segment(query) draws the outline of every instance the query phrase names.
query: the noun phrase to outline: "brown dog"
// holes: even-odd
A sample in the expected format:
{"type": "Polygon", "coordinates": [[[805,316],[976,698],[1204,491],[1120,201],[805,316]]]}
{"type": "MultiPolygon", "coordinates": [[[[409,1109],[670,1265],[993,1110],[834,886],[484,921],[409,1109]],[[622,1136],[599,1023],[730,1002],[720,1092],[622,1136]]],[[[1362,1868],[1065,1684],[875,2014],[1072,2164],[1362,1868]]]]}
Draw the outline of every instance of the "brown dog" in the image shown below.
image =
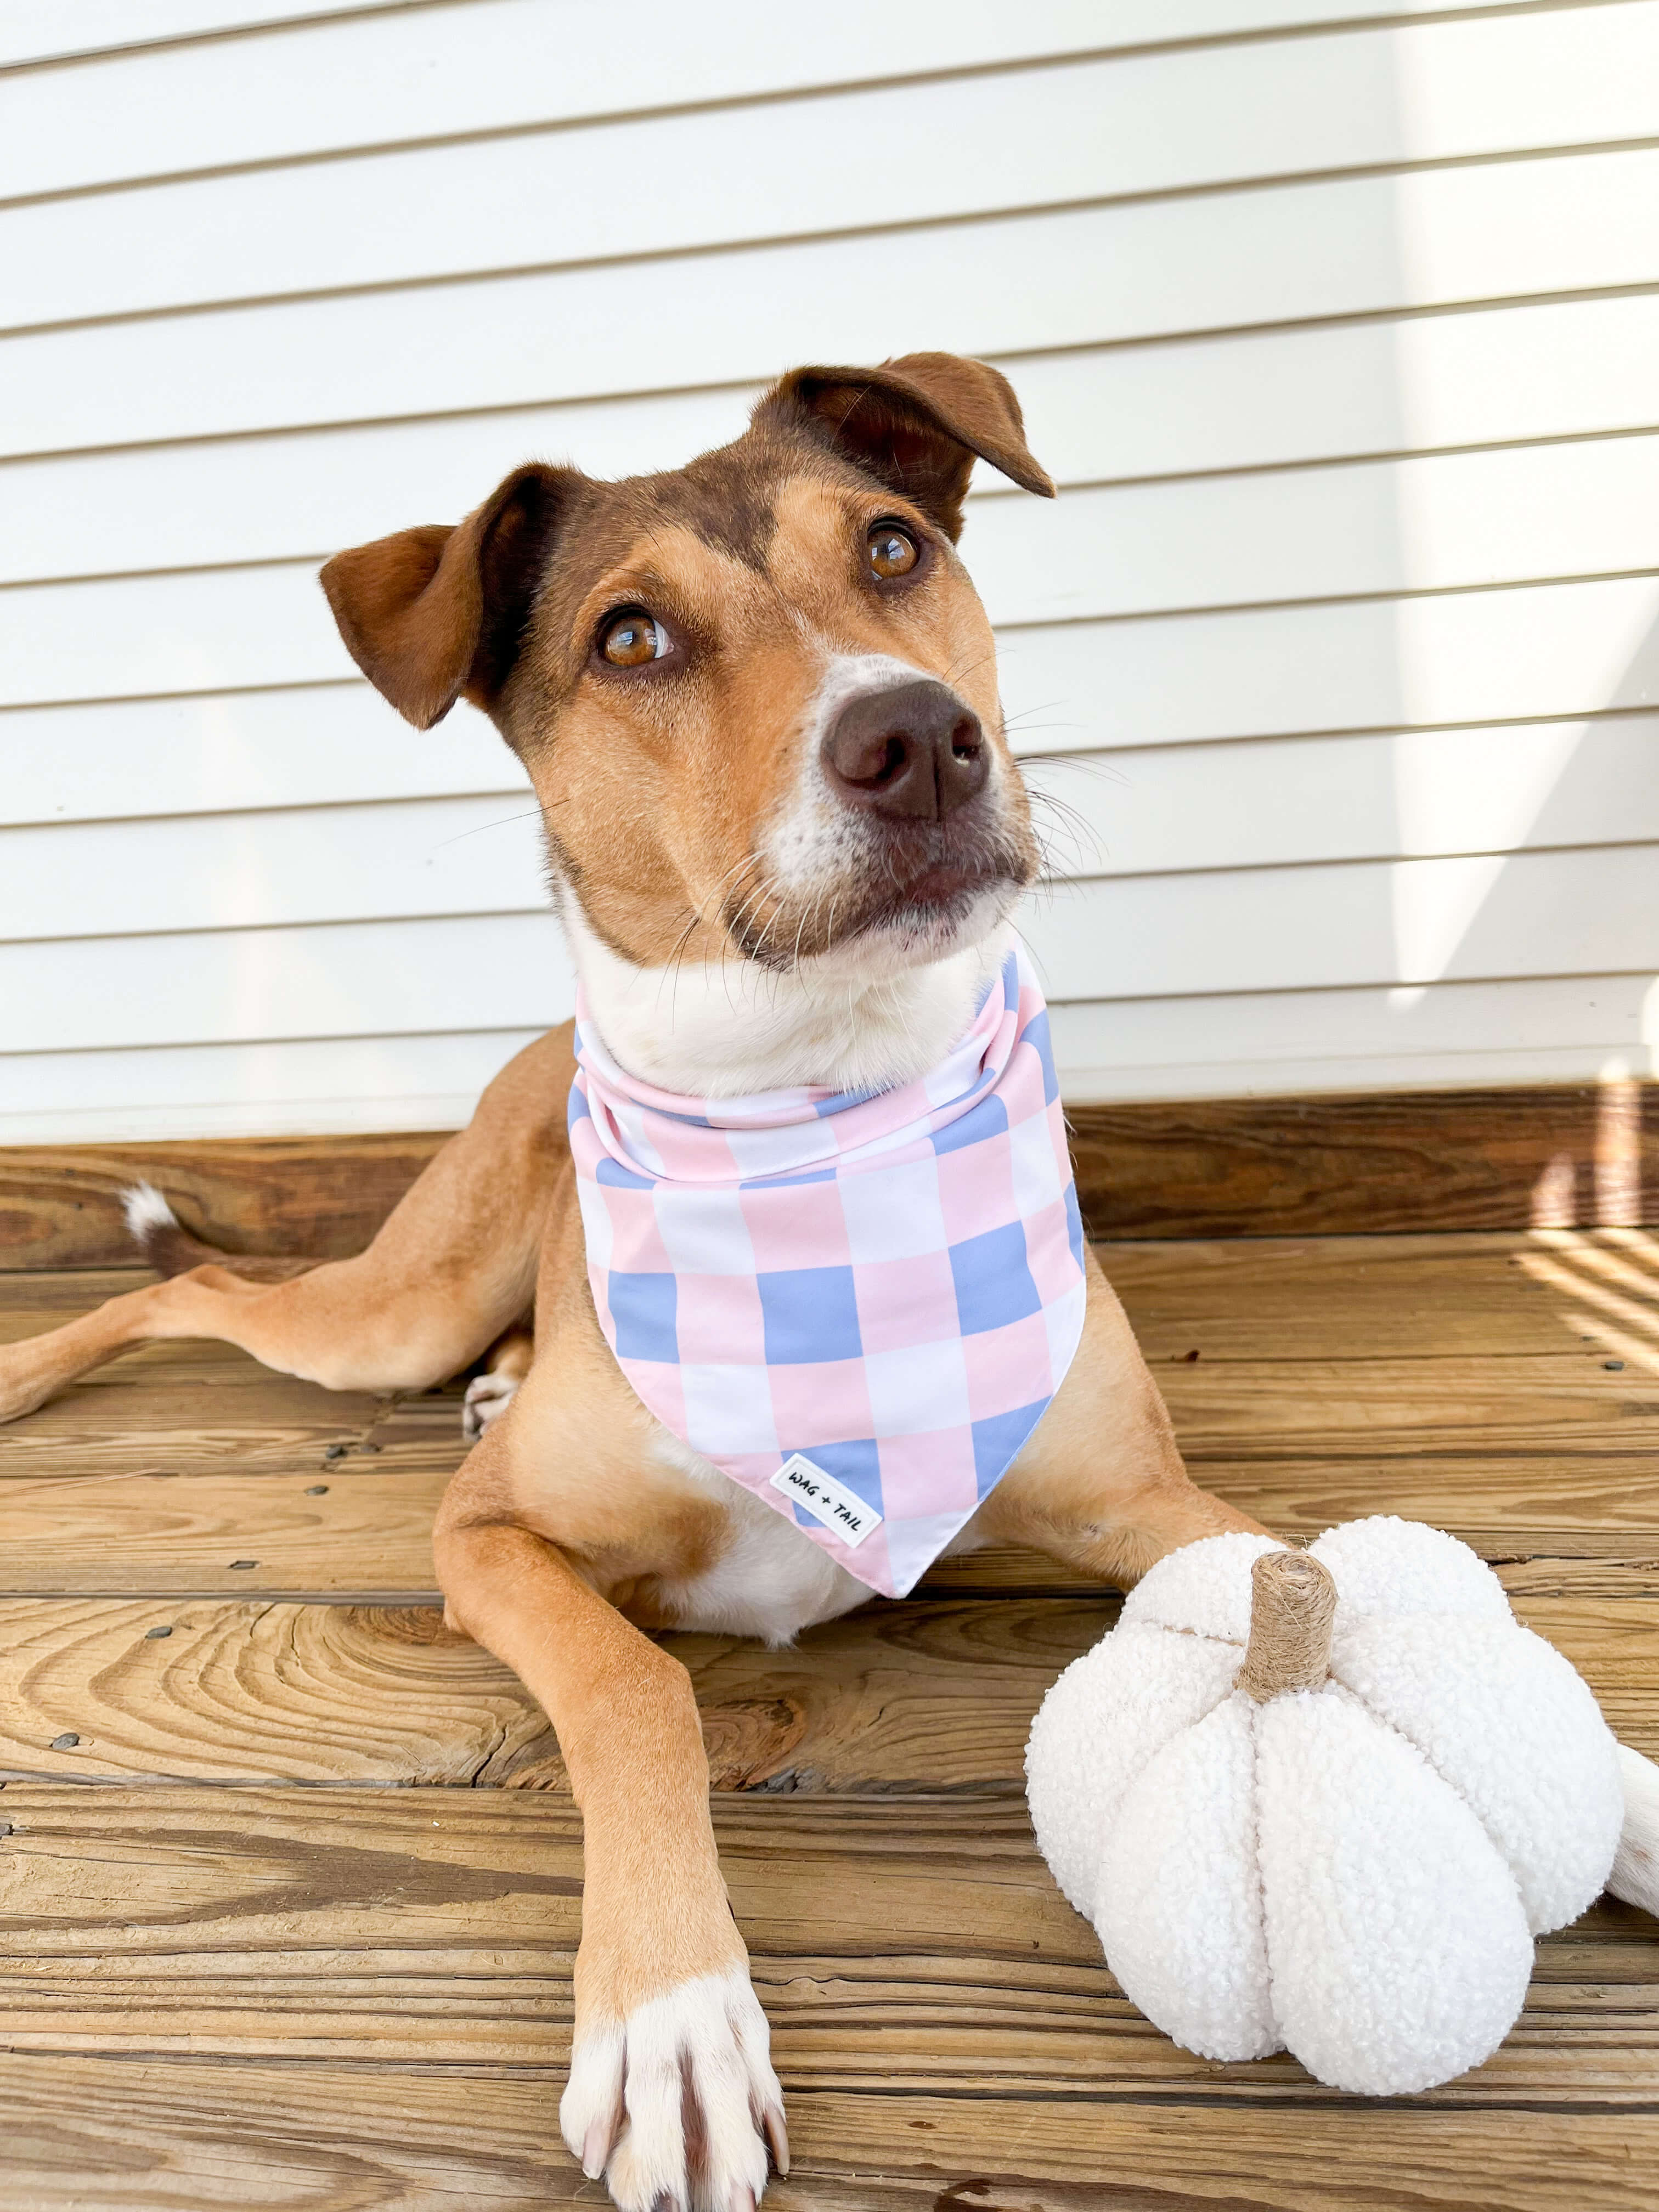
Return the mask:
{"type": "MultiPolygon", "coordinates": [[[[975,454],[1030,491],[1051,495],[1006,380],[978,362],[924,354],[871,369],[799,369],[766,395],[743,438],[674,473],[608,485],[538,463],[518,469],[459,527],[418,527],[337,556],[322,576],[347,646],[386,698],[423,729],[464,696],[489,713],[535,782],[562,915],[599,1034],[631,1075],[678,1092],[722,1097],[804,1084],[880,1088],[933,1067],[965,1030],[1038,860],[1024,786],[1003,733],[989,625],[954,548],[975,454]]],[[[568,1025],[515,1058],[361,1256],[273,1280],[273,1264],[216,1265],[150,1194],[137,1199],[134,1226],[157,1263],[188,1269],[0,1356],[0,1418],[15,1418],[124,1346],[152,1337],[213,1336],[331,1388],[382,1390],[427,1388],[499,1348],[468,1404],[478,1442],[447,1492],[434,1539],[447,1617],[516,1669],[556,1727],[586,1826],[586,1877],[572,2070],[560,2113],[568,2144],[628,2212],[752,2208],[787,2153],[780,2093],[714,1847],[705,1755],[688,1674],[646,1632],[678,1626],[750,1632],[776,1644],[870,1595],[838,1562],[651,1419],[625,1380],[595,1318],[564,1126],[574,1060],[568,1025]]],[[[1091,1255],[1083,1343],[1051,1407],[967,1530],[966,1542],[1035,1545],[1108,1583],[1129,1583],[1171,1547],[1253,1522],[1191,1485],[1121,1308],[1091,1255]]]]}

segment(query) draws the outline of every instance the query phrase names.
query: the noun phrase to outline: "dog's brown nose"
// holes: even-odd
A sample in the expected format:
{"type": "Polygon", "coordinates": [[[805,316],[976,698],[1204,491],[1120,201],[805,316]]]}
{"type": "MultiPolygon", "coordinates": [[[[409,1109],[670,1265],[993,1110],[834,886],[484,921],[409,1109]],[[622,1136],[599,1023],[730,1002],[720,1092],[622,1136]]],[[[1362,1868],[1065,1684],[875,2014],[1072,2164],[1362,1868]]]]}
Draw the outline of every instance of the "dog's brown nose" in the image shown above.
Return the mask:
{"type": "Polygon", "coordinates": [[[856,696],[839,711],[824,738],[821,757],[830,784],[848,804],[894,817],[937,819],[975,797],[987,783],[988,763],[982,729],[978,717],[945,684],[932,679],[919,680],[856,696]]]}

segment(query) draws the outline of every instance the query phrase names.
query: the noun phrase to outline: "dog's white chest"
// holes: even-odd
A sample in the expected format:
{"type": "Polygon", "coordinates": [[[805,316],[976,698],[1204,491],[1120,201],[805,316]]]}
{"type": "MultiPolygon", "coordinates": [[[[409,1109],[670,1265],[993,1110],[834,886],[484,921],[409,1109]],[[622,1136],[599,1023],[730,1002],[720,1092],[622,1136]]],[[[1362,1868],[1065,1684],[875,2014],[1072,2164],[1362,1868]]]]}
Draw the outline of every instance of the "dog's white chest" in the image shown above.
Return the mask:
{"type": "Polygon", "coordinates": [[[831,1559],[786,1517],[689,1448],[665,1428],[658,1427],[654,1438],[657,1457],[702,1491],[716,1494],[726,1511],[729,1540],[716,1562],[698,1576],[664,1584],[664,1595],[686,1628],[753,1636],[773,1646],[786,1644],[807,1626],[838,1617],[873,1596],[872,1590],[831,1559]]]}

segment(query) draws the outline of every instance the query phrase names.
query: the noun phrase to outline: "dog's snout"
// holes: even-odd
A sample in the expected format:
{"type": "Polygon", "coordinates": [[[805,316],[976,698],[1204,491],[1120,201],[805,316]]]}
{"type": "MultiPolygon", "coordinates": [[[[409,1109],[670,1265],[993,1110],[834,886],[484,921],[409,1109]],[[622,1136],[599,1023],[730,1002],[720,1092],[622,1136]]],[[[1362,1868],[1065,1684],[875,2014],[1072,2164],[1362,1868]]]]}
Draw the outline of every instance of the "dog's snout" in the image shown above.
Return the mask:
{"type": "Polygon", "coordinates": [[[935,679],[924,679],[857,696],[840,709],[824,736],[822,755],[825,775],[845,803],[895,818],[938,819],[974,798],[984,787],[988,774],[987,748],[980,720],[951,690],[935,679]]]}

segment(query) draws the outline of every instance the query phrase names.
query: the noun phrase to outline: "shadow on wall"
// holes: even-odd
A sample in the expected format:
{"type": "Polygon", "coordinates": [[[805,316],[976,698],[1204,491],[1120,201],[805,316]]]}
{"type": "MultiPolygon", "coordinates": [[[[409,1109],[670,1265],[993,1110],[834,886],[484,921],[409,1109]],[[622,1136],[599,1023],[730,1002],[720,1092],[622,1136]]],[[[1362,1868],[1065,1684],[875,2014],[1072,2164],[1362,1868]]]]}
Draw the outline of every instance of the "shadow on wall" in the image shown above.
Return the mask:
{"type": "MultiPolygon", "coordinates": [[[[1443,732],[1414,732],[1395,739],[1396,812],[1401,851],[1456,856],[1401,861],[1391,870],[1397,986],[1392,1001],[1405,1024],[1433,982],[1513,974],[1516,945],[1534,945],[1533,973],[1586,978],[1601,1037],[1624,1039],[1629,1057],[1610,1076],[1659,1072],[1659,977],[1654,975],[1651,856],[1608,847],[1608,825],[1630,821],[1633,837],[1650,837],[1659,805],[1659,732],[1636,719],[1659,702],[1659,614],[1654,614],[1625,662],[1598,685],[1604,704],[1594,720],[1489,733],[1503,744],[1465,761],[1463,778],[1449,771],[1456,754],[1443,732]],[[1536,861],[1517,869],[1518,857],[1571,852],[1600,844],[1607,853],[1589,898],[1550,905],[1541,933],[1536,861]],[[1634,744],[1615,746],[1602,741],[1627,716],[1634,744]]],[[[1544,1047],[1561,1040],[1542,1034],[1516,1042],[1544,1047]]],[[[1411,692],[1410,665],[1402,669],[1402,690],[1411,692]]]]}

